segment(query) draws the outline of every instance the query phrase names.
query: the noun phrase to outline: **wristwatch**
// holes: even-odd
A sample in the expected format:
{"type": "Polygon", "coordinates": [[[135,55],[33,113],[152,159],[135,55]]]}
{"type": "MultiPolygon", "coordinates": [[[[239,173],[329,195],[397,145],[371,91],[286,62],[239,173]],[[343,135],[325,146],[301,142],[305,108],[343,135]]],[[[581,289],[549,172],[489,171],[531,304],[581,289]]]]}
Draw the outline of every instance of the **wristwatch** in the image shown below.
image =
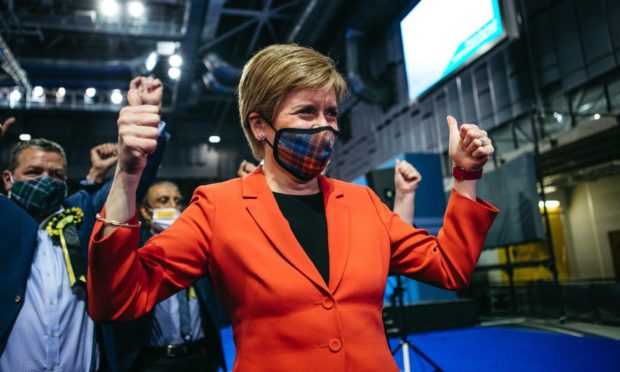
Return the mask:
{"type": "Polygon", "coordinates": [[[455,166],[453,166],[452,170],[452,174],[455,179],[458,180],[476,180],[481,178],[483,172],[482,168],[478,170],[468,171],[459,167],[455,166]]]}

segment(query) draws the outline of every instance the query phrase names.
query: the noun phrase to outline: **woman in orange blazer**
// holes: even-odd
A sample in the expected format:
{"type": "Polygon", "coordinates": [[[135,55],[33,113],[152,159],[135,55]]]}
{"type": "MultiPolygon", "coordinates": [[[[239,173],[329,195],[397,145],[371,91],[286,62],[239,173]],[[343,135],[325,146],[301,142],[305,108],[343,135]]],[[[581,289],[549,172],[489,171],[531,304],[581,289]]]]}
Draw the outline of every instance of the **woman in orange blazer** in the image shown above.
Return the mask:
{"type": "Polygon", "coordinates": [[[347,87],[331,59],[312,50],[294,45],[274,45],[261,50],[246,64],[239,87],[239,106],[243,130],[257,159],[264,159],[264,165],[245,177],[197,188],[190,205],[171,227],[137,250],[138,234],[133,191],[143,167],[145,153],[154,151],[158,110],[145,104],[124,108],[119,117],[120,156],[112,190],[93,233],[90,249],[88,287],[90,316],[99,321],[132,319],[150,311],[156,303],[208,275],[224,302],[232,322],[237,354],[234,371],[397,371],[397,367],[387,346],[382,321],[383,296],[388,273],[399,273],[442,288],[454,289],[466,287],[481,250],[482,242],[498,210],[476,197],[474,179],[494,149],[484,132],[474,125],[463,124],[459,129],[454,118],[449,117],[451,158],[458,168],[442,229],[436,238],[404,222],[389,210],[370,189],[320,176],[327,162],[337,133],[336,108],[347,87]],[[301,215],[283,208],[283,199],[319,198],[319,214],[301,215]],[[305,223],[323,223],[325,229],[316,231],[317,250],[325,249],[325,259],[318,258],[309,246],[315,242],[297,228],[305,223]]]}

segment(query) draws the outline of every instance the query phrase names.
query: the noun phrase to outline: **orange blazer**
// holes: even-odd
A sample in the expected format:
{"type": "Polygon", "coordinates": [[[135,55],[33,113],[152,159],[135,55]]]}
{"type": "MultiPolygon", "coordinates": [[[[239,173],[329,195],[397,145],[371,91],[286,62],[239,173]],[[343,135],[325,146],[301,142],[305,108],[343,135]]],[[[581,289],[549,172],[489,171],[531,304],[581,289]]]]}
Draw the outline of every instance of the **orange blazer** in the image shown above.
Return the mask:
{"type": "Polygon", "coordinates": [[[382,321],[382,310],[388,273],[404,274],[417,280],[448,289],[465,288],[481,252],[482,242],[498,210],[482,200],[473,201],[453,191],[448,204],[443,227],[436,238],[407,224],[387,208],[369,188],[320,177],[319,182],[324,198],[328,235],[330,275],[329,284],[325,282],[294,236],[259,168],[248,176],[197,188],[189,206],[171,227],[149,240],[142,249],[137,249],[139,234],[137,229],[119,228],[104,239],[97,239],[103,226],[99,220],[94,229],[89,250],[88,301],[91,316],[98,321],[133,319],[150,311],[155,304],[204,276],[209,276],[224,303],[232,322],[236,351],[235,371],[398,371],[387,344],[382,321]]]}

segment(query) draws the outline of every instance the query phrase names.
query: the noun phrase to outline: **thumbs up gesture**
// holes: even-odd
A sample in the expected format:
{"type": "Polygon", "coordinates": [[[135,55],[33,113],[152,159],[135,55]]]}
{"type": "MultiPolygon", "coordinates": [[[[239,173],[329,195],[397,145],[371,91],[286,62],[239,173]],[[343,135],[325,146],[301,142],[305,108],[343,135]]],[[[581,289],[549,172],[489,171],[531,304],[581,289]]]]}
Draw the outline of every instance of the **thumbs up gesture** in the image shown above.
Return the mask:
{"type": "Polygon", "coordinates": [[[119,169],[129,174],[140,174],[146,165],[146,156],[155,151],[159,134],[158,127],[160,120],[161,97],[164,87],[158,79],[139,77],[131,81],[127,96],[128,106],[121,109],[117,123],[119,135],[119,169]]]}
{"type": "Polygon", "coordinates": [[[467,171],[473,171],[481,169],[486,163],[494,151],[492,141],[487,137],[487,132],[472,124],[462,124],[460,128],[456,120],[453,116],[447,116],[447,123],[450,132],[449,143],[449,155],[454,165],[467,171]]]}

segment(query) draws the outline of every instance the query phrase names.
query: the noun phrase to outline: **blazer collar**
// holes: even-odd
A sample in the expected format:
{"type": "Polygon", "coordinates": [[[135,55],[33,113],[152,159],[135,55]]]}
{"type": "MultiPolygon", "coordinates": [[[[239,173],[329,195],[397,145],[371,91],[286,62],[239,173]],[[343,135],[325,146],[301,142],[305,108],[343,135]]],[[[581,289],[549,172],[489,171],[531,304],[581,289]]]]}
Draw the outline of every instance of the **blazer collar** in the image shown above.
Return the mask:
{"type": "Polygon", "coordinates": [[[327,286],[313,263],[298,242],[289,226],[288,222],[282,214],[262,171],[262,167],[258,167],[254,172],[242,178],[242,193],[246,208],[254,220],[275,248],[284,258],[288,262],[316,285],[333,293],[337,288],[342,278],[350,249],[350,216],[349,207],[344,192],[337,182],[322,176],[318,177],[320,187],[323,194],[327,224],[330,273],[330,278],[327,286]]]}

